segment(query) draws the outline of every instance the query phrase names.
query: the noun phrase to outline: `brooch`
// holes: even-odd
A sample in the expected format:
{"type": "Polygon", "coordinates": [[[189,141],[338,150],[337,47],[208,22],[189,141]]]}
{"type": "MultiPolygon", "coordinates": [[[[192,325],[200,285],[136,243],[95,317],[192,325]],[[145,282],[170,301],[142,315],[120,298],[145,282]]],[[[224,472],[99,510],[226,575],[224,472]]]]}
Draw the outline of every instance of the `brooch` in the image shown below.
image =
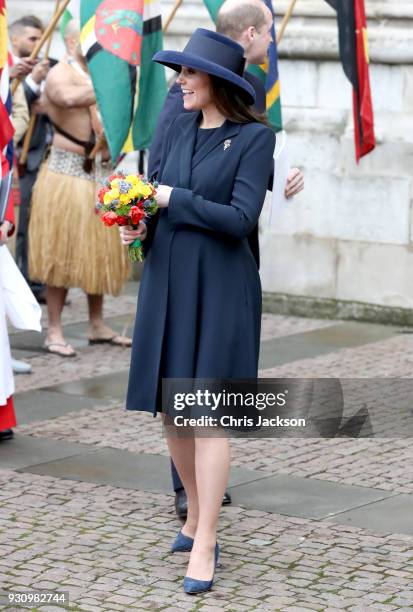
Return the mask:
{"type": "Polygon", "coordinates": [[[224,151],[228,148],[230,147],[231,143],[231,139],[228,139],[224,141],[224,151]]]}

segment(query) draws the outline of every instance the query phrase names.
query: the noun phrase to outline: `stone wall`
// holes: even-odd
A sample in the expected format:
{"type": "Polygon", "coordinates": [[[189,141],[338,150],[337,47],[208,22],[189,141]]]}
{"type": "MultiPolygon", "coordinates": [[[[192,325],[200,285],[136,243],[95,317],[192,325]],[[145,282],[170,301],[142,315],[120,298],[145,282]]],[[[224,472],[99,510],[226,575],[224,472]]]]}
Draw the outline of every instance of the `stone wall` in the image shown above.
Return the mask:
{"type": "Polygon", "coordinates": [[[285,128],[289,136],[292,162],[303,169],[306,180],[306,190],[281,218],[275,231],[268,231],[263,223],[261,239],[263,256],[262,277],[265,290],[280,294],[351,301],[390,307],[412,308],[413,302],[413,265],[411,211],[412,206],[413,116],[413,7],[412,3],[367,1],[371,66],[371,80],[378,147],[357,165],[354,159],[353,120],[351,110],[351,89],[337,60],[337,34],[334,14],[326,3],[321,1],[297,2],[297,11],[280,46],[280,69],[285,128]]]}
{"type": "MultiPolygon", "coordinates": [[[[299,0],[279,48],[281,88],[284,124],[288,134],[291,163],[300,167],[305,175],[306,189],[280,218],[274,230],[268,227],[268,201],[261,220],[262,281],[268,309],[305,313],[321,312],[326,314],[385,320],[409,320],[407,309],[413,307],[413,256],[411,211],[413,198],[413,3],[408,0],[365,0],[368,19],[372,87],[377,141],[377,148],[357,165],[355,161],[351,87],[338,60],[338,40],[336,14],[324,0],[299,0]]],[[[179,47],[194,27],[211,23],[199,1],[182,6],[171,29],[174,39],[166,43],[179,47]]],[[[285,11],[289,2],[280,0],[275,3],[278,19],[285,11]]]]}
{"type": "MultiPolygon", "coordinates": [[[[412,215],[413,191],[413,3],[409,0],[366,0],[369,34],[372,87],[378,148],[356,165],[354,155],[351,88],[338,61],[337,24],[334,12],[324,0],[299,0],[279,49],[284,125],[288,133],[291,163],[304,170],[306,190],[293,201],[274,229],[268,227],[268,201],[261,220],[262,280],[268,308],[311,314],[316,310],[343,316],[372,317],[376,312],[381,320],[394,320],[400,312],[407,321],[413,302],[413,226],[412,215]]],[[[184,1],[166,37],[165,47],[181,49],[191,32],[198,26],[212,27],[211,22],[201,0],[184,1]]],[[[15,0],[8,3],[11,13],[31,12],[33,5],[31,1],[15,0]]],[[[36,13],[45,18],[52,12],[53,2],[41,0],[36,3],[36,13]]],[[[288,5],[287,0],[277,0],[276,7],[279,19],[288,5]]],[[[163,4],[163,14],[167,16],[172,6],[171,2],[163,4]]]]}

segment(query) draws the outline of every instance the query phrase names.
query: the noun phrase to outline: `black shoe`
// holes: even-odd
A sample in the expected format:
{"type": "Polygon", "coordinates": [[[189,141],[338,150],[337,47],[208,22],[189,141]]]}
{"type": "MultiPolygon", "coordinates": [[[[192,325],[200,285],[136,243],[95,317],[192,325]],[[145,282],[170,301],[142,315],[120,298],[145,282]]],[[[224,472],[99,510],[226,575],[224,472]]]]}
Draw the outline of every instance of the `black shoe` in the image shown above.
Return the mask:
{"type": "Polygon", "coordinates": [[[14,437],[14,433],[12,429],[5,429],[7,430],[0,431],[0,442],[12,439],[14,437]]]}
{"type": "Polygon", "coordinates": [[[185,491],[183,488],[175,491],[175,508],[178,518],[183,519],[187,519],[187,496],[185,491]]]}
{"type": "MultiPolygon", "coordinates": [[[[175,508],[178,518],[185,519],[187,518],[187,498],[186,493],[184,489],[180,489],[175,492],[175,508]]],[[[222,504],[223,506],[232,504],[232,499],[229,493],[225,492],[223,497],[222,504]]]]}
{"type": "Polygon", "coordinates": [[[232,499],[229,493],[226,491],[224,494],[222,502],[222,506],[229,505],[232,503],[232,499]]]}

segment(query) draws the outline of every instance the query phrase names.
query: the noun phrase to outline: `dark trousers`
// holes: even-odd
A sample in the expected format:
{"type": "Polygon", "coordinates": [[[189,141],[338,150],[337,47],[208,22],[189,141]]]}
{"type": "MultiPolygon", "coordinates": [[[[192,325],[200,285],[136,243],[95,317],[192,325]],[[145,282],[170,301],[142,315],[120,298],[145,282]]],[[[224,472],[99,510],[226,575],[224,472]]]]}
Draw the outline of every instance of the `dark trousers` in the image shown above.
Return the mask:
{"type": "Polygon", "coordinates": [[[19,212],[19,217],[16,241],[16,262],[24,278],[28,281],[31,288],[35,293],[41,291],[43,287],[40,283],[31,283],[29,279],[28,260],[28,230],[32,190],[38,174],[38,169],[31,171],[26,171],[24,175],[19,180],[21,200],[19,212]]]}
{"type": "Polygon", "coordinates": [[[171,472],[173,484],[174,491],[176,492],[184,488],[183,484],[180,478],[172,459],[171,460],[171,472]]]}

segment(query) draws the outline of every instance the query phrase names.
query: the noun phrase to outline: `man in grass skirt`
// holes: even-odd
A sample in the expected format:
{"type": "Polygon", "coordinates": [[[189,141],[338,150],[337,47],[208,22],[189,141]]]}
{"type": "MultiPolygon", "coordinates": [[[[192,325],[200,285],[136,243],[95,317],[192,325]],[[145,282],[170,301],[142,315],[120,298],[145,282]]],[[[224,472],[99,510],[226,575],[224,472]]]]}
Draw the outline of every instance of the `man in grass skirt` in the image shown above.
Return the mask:
{"type": "MultiPolygon", "coordinates": [[[[80,287],[87,293],[89,307],[89,342],[129,346],[130,339],[118,335],[102,322],[103,294],[118,295],[129,273],[127,252],[120,242],[117,228],[108,228],[104,226],[95,211],[97,185],[96,180],[111,173],[109,162],[92,165],[88,157],[102,130],[96,107],[96,100],[92,84],[79,43],[79,24],[75,19],[68,23],[65,33],[66,56],[48,73],[45,89],[45,101],[47,112],[55,131],[50,155],[42,167],[34,187],[29,232],[29,267],[31,279],[44,283],[47,287],[47,301],[49,321],[48,333],[44,347],[48,351],[64,357],[75,356],[74,348],[65,341],[61,323],[61,315],[67,291],[71,287],[80,287]]],[[[108,150],[102,150],[102,160],[109,158],[108,150]]]]}

